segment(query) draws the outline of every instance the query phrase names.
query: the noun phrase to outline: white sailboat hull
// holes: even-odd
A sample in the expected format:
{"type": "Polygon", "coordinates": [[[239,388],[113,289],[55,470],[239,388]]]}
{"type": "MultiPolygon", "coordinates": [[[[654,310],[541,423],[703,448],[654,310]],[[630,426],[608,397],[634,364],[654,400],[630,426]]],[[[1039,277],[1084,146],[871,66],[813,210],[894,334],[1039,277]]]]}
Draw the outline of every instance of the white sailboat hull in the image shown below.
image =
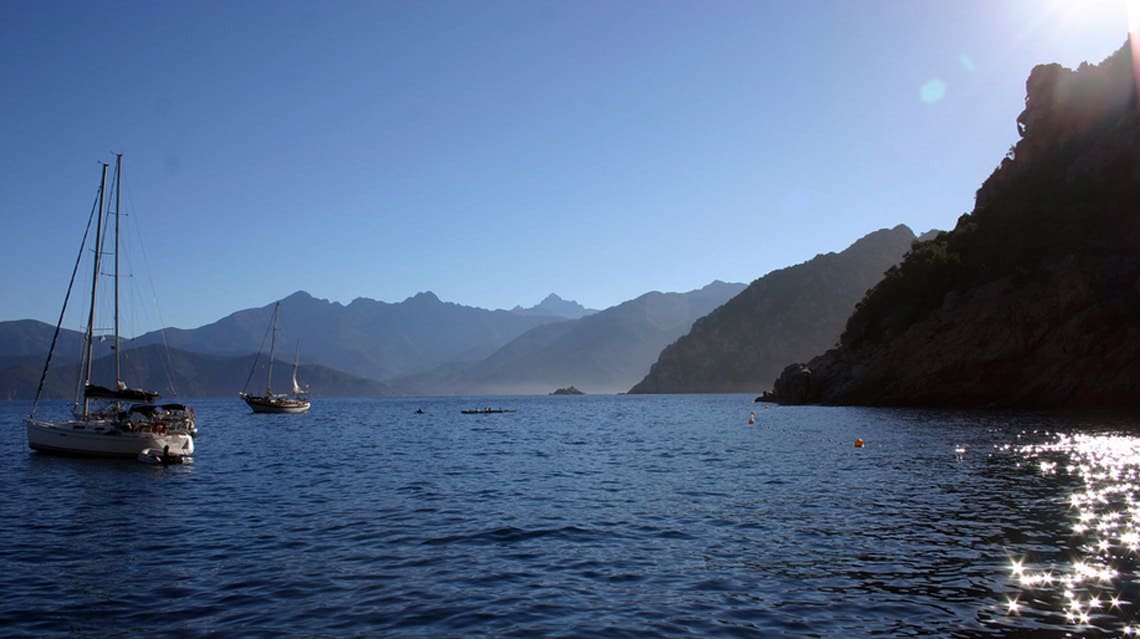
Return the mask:
{"type": "Polygon", "coordinates": [[[306,399],[296,399],[277,396],[272,397],[241,394],[242,398],[252,410],[255,413],[301,414],[307,412],[312,404],[306,399]]]}
{"type": "Polygon", "coordinates": [[[168,446],[170,452],[182,455],[192,455],[194,450],[194,439],[189,434],[173,432],[161,433],[118,429],[113,422],[73,420],[56,423],[44,422],[29,419],[26,423],[29,448],[37,451],[56,454],[135,458],[146,449],[164,450],[168,446]]]}
{"type": "MultiPolygon", "coordinates": [[[[49,350],[31,413],[25,422],[29,447],[36,451],[60,454],[135,458],[146,449],[158,450],[169,456],[187,456],[193,454],[197,420],[192,409],[180,403],[152,404],[159,396],[158,392],[129,387],[121,378],[119,318],[119,249],[122,155],[118,153],[112,189],[114,197],[114,249],[104,245],[111,220],[111,207],[106,201],[108,163],[103,163],[96,207],[88,224],[95,223],[90,304],[79,383],[76,387],[76,404],[82,399],[82,414],[56,422],[36,420],[35,413],[52,358],[49,350]],[[95,334],[98,284],[102,272],[101,259],[105,254],[114,258],[114,308],[113,318],[114,384],[104,385],[93,383],[95,334]]],[[[56,331],[61,328],[79,265],[77,261],[56,331]]],[[[86,232],[80,247],[81,255],[87,248],[88,236],[86,232]]]]}

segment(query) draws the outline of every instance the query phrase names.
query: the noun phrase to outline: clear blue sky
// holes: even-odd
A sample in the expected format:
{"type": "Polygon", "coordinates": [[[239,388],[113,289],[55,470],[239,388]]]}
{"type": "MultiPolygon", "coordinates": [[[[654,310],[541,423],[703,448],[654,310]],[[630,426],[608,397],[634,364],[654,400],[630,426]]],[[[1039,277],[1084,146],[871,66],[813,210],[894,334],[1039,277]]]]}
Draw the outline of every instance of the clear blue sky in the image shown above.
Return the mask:
{"type": "Polygon", "coordinates": [[[974,193],[1014,142],[1027,74],[1038,63],[1099,62],[1124,43],[1128,27],[1124,1],[976,0],[723,1],[500,0],[101,2],[2,0],[0,6],[0,192],[3,197],[1,320],[32,318],[54,323],[98,180],[98,162],[125,153],[127,206],[147,243],[146,270],[130,282],[156,294],[162,310],[123,328],[129,336],[164,325],[190,329],[301,290],[343,304],[361,296],[395,303],[427,289],[448,301],[489,309],[534,305],[550,292],[601,309],[653,290],[685,292],[717,279],[742,282],[844,247],[873,230],[905,223],[916,232],[949,227],[973,206],[974,193]]]}

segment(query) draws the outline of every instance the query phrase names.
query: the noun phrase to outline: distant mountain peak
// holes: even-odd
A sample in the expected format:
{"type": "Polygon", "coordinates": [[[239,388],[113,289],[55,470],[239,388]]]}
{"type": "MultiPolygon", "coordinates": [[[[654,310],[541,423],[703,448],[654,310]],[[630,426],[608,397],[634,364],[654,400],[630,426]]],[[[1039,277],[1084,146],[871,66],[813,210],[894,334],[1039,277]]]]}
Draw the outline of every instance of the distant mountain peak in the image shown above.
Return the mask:
{"type": "Polygon", "coordinates": [[[727,282],[717,279],[716,279],[697,290],[706,291],[711,291],[726,288],[741,288],[745,286],[744,284],[727,282]]]}
{"type": "Polygon", "coordinates": [[[406,299],[405,302],[428,303],[442,303],[436,294],[430,291],[425,291],[417,293],[417,294],[406,299]]]}
{"type": "Polygon", "coordinates": [[[537,305],[529,308],[517,306],[512,309],[512,313],[523,315],[544,315],[572,319],[576,319],[596,313],[596,310],[588,309],[575,301],[565,300],[555,293],[551,293],[537,305]]]}

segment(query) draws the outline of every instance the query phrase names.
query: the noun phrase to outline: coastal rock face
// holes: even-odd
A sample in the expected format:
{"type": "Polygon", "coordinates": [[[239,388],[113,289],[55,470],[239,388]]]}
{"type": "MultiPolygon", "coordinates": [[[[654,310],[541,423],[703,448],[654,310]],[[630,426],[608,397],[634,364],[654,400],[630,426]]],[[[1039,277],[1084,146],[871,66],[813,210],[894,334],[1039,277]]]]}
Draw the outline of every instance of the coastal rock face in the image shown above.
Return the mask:
{"type": "Polygon", "coordinates": [[[812,388],[813,379],[811,369],[803,364],[791,364],[784,369],[776,381],[772,392],[765,392],[761,398],[768,400],[778,397],[785,403],[803,403],[816,395],[816,390],[812,388]]]}
{"type": "Polygon", "coordinates": [[[646,376],[628,392],[635,393],[755,392],[768,387],[786,362],[806,358],[836,344],[845,322],[857,302],[891,265],[897,264],[915,239],[913,232],[903,224],[891,229],[883,229],[865,236],[840,253],[820,255],[805,263],[772,272],[753,282],[741,293],[693,324],[689,332],[662,351],[646,376]]]}
{"type": "Polygon", "coordinates": [[[1013,278],[1002,278],[967,294],[947,296],[945,306],[883,344],[853,350],[836,348],[804,365],[788,366],[774,385],[773,397],[782,403],[823,403],[963,407],[1019,406],[1024,407],[1126,407],[1138,404],[1140,381],[1134,367],[1140,360],[1140,307],[1121,303],[1121,288],[1113,292],[1104,283],[1114,282],[1140,291],[1140,259],[1073,257],[1049,267],[1040,279],[1018,286],[1013,278]]]}
{"type": "Polygon", "coordinates": [[[849,321],[838,347],[801,365],[786,368],[774,385],[772,398],[783,403],[988,407],[1140,407],[1140,133],[1132,52],[1128,44],[1100,65],[1083,65],[1074,72],[1056,65],[1037,66],[1029,77],[1025,110],[1017,119],[1022,138],[978,192],[974,211],[960,218],[954,230],[917,245],[860,303],[849,321]]]}

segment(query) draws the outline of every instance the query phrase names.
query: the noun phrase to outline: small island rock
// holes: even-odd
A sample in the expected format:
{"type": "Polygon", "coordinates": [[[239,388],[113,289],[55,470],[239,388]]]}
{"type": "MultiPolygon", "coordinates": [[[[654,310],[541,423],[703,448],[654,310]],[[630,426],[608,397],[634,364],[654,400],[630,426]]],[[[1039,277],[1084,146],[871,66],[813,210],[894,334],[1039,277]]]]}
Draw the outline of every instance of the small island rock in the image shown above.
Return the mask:
{"type": "Polygon", "coordinates": [[[560,388],[551,393],[551,395],[584,395],[584,392],[572,385],[565,388],[560,388]]]}

